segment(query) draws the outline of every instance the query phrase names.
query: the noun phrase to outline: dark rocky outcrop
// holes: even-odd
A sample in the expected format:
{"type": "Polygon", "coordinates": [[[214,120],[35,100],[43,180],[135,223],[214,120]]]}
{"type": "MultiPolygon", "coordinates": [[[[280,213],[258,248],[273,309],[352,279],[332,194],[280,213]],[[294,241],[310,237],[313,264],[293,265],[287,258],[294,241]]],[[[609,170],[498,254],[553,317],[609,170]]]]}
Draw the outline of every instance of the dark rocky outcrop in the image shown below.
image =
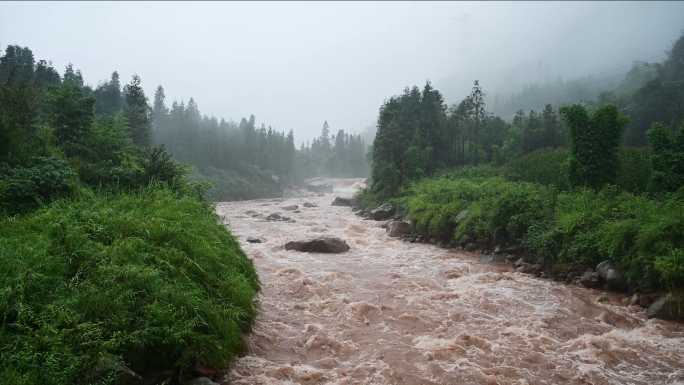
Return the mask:
{"type": "Polygon", "coordinates": [[[374,210],[370,212],[370,217],[374,220],[378,221],[379,220],[387,219],[393,216],[396,211],[396,207],[391,203],[385,203],[374,210]]]}
{"type": "Polygon", "coordinates": [[[334,206],[340,206],[351,207],[352,205],[352,198],[342,197],[336,197],[332,203],[331,205],[334,206]]]}
{"type": "Polygon", "coordinates": [[[462,247],[464,247],[469,243],[475,242],[473,241],[475,240],[471,237],[467,235],[463,235],[459,241],[459,245],[462,247]]]}
{"type": "Polygon", "coordinates": [[[345,241],[335,237],[323,235],[313,239],[288,242],[285,246],[285,250],[294,250],[302,252],[336,253],[348,251],[349,247],[345,241]]]}
{"type": "Polygon", "coordinates": [[[386,232],[388,236],[393,237],[399,237],[411,233],[411,228],[409,223],[401,221],[394,221],[387,224],[386,228],[386,232]]]}

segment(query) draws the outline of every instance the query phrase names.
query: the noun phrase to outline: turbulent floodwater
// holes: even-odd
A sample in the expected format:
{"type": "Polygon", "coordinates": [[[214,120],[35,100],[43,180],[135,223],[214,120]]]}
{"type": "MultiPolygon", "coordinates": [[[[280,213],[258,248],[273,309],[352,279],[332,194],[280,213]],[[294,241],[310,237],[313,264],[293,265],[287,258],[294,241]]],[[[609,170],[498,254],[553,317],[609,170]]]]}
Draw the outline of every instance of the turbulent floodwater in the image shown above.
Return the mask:
{"type": "Polygon", "coordinates": [[[646,319],[643,309],[624,305],[626,295],[608,293],[610,302],[597,303],[601,291],[549,281],[514,272],[507,263],[478,263],[481,256],[423,244],[413,244],[387,237],[379,222],[365,220],[352,214],[350,208],[329,206],[335,196],[349,196],[361,185],[360,180],[327,180],[335,186],[335,193],[320,197],[286,199],[282,202],[265,200],[219,203],[216,208],[256,265],[263,284],[260,315],[252,333],[248,337],[251,352],[231,365],[231,384],[659,384],[684,384],[684,324],[646,319]],[[352,250],[339,254],[303,253],[283,250],[286,242],[325,234],[345,239],[352,250]],[[270,222],[243,214],[249,209],[267,215],[276,211],[295,219],[296,223],[270,222]],[[299,204],[301,213],[282,211],[281,206],[299,204]],[[246,243],[247,236],[261,238],[263,244],[246,243]],[[316,204],[315,208],[301,207],[304,202],[316,204]]]}

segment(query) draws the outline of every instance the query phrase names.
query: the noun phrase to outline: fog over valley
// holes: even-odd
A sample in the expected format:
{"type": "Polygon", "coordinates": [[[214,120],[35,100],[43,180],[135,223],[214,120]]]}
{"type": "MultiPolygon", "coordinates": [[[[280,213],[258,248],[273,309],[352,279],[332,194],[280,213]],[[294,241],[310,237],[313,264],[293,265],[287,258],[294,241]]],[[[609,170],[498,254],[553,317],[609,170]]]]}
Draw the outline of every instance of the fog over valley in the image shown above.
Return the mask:
{"type": "Polygon", "coordinates": [[[163,84],[168,101],[194,98],[203,114],[237,121],[254,113],[256,120],[286,131],[293,128],[297,145],[320,134],[322,123],[327,120],[333,131],[361,132],[365,127],[376,124],[378,105],[407,86],[422,85],[428,78],[444,95],[449,104],[457,102],[469,92],[473,80],[479,79],[490,102],[497,93],[503,96],[521,90],[526,83],[575,79],[662,54],[673,43],[684,26],[682,21],[585,54],[581,53],[680,19],[684,12],[683,2],[550,2],[228,2],[170,3],[148,2],[51,2],[33,3],[3,2],[0,7],[0,43],[31,47],[37,59],[51,60],[60,73],[69,62],[82,71],[85,82],[93,87],[117,70],[124,82],[137,72],[148,97],[153,95],[156,87],[163,84]]]}

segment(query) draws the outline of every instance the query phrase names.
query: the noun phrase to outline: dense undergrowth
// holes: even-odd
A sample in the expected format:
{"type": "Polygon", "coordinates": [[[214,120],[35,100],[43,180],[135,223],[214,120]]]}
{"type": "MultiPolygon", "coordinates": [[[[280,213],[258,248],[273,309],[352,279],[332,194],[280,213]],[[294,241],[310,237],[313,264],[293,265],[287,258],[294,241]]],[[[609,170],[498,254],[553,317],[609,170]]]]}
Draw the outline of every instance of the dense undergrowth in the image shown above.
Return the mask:
{"type": "Polygon", "coordinates": [[[174,162],[163,145],[149,146],[151,125],[147,101],[137,76],[125,87],[125,105],[113,114],[95,115],[95,97],[83,91],[81,76],[68,66],[63,78],[44,62],[34,65],[15,65],[9,52],[0,59],[0,267],[0,384],[23,385],[112,384],[118,365],[127,365],[142,377],[149,371],[165,370],[176,374],[170,380],[177,382],[199,365],[225,369],[230,359],[246,348],[243,335],[254,320],[259,282],[255,269],[209,203],[209,185],[188,180],[189,166],[174,162]]]}
{"type": "Polygon", "coordinates": [[[230,358],[246,347],[241,334],[249,326],[255,315],[255,296],[259,288],[258,278],[251,262],[241,250],[236,240],[224,227],[212,207],[200,201],[190,194],[182,196],[168,188],[145,188],[133,193],[101,193],[83,189],[75,197],[58,199],[25,217],[8,219],[0,223],[0,260],[4,261],[0,275],[0,313],[4,317],[0,332],[0,384],[80,384],[105,383],[110,379],[112,366],[120,362],[169,367],[181,371],[199,363],[216,367],[225,367],[230,358]]]}

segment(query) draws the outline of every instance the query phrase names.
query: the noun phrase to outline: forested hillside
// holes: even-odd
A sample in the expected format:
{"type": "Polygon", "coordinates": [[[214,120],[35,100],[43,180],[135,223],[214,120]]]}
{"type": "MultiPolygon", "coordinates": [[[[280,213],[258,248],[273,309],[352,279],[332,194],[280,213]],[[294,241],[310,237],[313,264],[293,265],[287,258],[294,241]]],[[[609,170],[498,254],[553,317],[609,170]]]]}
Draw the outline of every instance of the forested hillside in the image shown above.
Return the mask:
{"type": "Polygon", "coordinates": [[[378,118],[378,132],[373,144],[371,186],[356,196],[357,204],[371,208],[389,200],[409,220],[413,231],[442,239],[445,245],[466,239],[486,251],[508,245],[524,246],[539,275],[566,274],[565,267],[582,271],[610,259],[625,273],[630,292],[667,290],[681,300],[684,287],[684,233],[684,117],[684,34],[673,46],[663,63],[652,66],[636,64],[621,87],[579,104],[557,105],[555,98],[547,99],[541,111],[516,111],[510,124],[486,109],[481,85],[476,80],[470,93],[459,103],[447,107],[441,94],[428,82],[423,89],[406,88],[402,94],[390,98],[382,105],[378,118]],[[634,72],[646,73],[638,84],[634,72]]]}
{"type": "Polygon", "coordinates": [[[191,179],[213,183],[211,194],[214,199],[229,200],[279,196],[283,187],[295,184],[307,178],[323,175],[334,177],[366,177],[369,172],[364,158],[366,145],[359,135],[343,132],[331,133],[328,123],[324,122],[321,135],[297,149],[292,128],[286,133],[264,123],[258,124],[254,115],[237,122],[203,115],[194,99],[190,98],[187,103],[174,100],[169,108],[163,86],[158,86],[151,101],[143,92],[140,76],[134,75],[129,83],[123,85],[118,73],[114,70],[109,80],[101,82],[94,88],[84,83],[82,72],[69,64],[62,77],[46,60],[35,61],[32,50],[18,46],[8,46],[2,60],[6,68],[19,68],[18,76],[31,75],[44,87],[64,83],[76,86],[84,97],[92,96],[96,116],[127,122],[132,132],[131,138],[136,145],[164,145],[175,161],[192,165],[191,179]]]}

